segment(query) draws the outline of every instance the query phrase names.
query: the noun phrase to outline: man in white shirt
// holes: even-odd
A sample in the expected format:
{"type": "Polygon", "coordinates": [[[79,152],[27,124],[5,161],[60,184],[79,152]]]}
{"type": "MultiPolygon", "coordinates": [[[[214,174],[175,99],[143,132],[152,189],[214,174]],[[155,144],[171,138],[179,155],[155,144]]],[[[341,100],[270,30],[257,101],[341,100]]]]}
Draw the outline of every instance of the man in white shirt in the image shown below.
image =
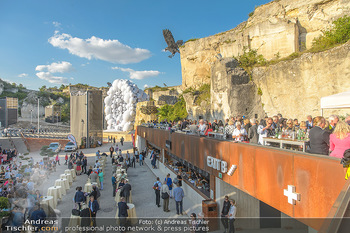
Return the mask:
{"type": "Polygon", "coordinates": [[[204,123],[204,120],[203,119],[199,120],[199,122],[198,131],[200,135],[204,135],[205,132],[207,127],[206,126],[204,123]]]}
{"type": "Polygon", "coordinates": [[[235,200],[230,200],[230,204],[231,204],[228,215],[229,221],[229,233],[233,233],[235,232],[234,227],[234,223],[236,215],[236,211],[235,200]]]}
{"type": "Polygon", "coordinates": [[[232,137],[235,138],[235,141],[244,141],[244,137],[247,136],[247,132],[246,132],[245,128],[243,128],[242,129],[241,124],[242,123],[238,122],[236,124],[236,130],[235,128],[232,134],[232,137]]]}
{"type": "Polygon", "coordinates": [[[257,131],[259,135],[259,144],[262,145],[263,145],[263,139],[264,137],[268,137],[273,136],[274,133],[272,128],[273,120],[272,118],[268,118],[266,121],[266,126],[262,125],[259,125],[257,131]]]}

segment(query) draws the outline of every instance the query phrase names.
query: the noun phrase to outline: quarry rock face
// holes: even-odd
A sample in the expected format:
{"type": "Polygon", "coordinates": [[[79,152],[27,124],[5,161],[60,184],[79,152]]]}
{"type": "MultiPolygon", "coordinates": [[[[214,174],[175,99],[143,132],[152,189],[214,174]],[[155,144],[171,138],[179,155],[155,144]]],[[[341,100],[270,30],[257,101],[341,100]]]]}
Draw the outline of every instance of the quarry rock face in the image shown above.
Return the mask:
{"type": "MultiPolygon", "coordinates": [[[[320,103],[320,98],[341,92],[350,90],[350,74],[349,43],[337,47],[324,52],[314,53],[305,53],[300,57],[293,60],[282,61],[274,65],[255,67],[252,72],[251,77],[240,67],[234,57],[244,54],[244,50],[252,49],[263,55],[268,60],[287,57],[292,54],[311,48],[313,40],[331,27],[333,21],[345,15],[350,15],[350,0],[277,0],[267,4],[257,7],[247,21],[240,24],[234,29],[201,39],[194,39],[184,44],[180,49],[182,72],[182,89],[185,90],[191,87],[197,89],[204,84],[211,84],[211,92],[210,103],[194,104],[195,100],[192,94],[184,94],[187,110],[190,118],[224,119],[237,114],[253,117],[263,118],[266,113],[269,117],[281,112],[283,116],[303,119],[309,114],[315,116],[321,114],[320,103]]],[[[334,110],[326,110],[325,116],[338,112],[334,110]]]]}
{"type": "MultiPolygon", "coordinates": [[[[321,114],[320,101],[321,97],[332,95],[350,90],[350,42],[341,46],[319,53],[308,53],[304,54],[300,57],[290,61],[285,61],[266,67],[258,67],[253,69],[252,77],[258,88],[260,88],[262,93],[261,97],[261,101],[264,105],[264,109],[269,116],[276,114],[279,112],[283,115],[304,120],[308,114],[315,116],[321,114]]],[[[332,113],[337,113],[334,109],[325,111],[325,116],[328,116],[332,113]]],[[[342,115],[345,115],[345,112],[338,112],[342,115]]]]}
{"type": "Polygon", "coordinates": [[[250,76],[244,69],[239,67],[237,60],[230,58],[224,58],[215,62],[212,68],[211,91],[211,119],[225,119],[232,116],[243,115],[251,118],[257,116],[261,119],[264,115],[264,113],[256,85],[250,80],[250,76]]]}
{"type": "Polygon", "coordinates": [[[244,48],[255,49],[267,59],[272,59],[276,57],[286,57],[295,52],[302,51],[311,47],[313,39],[321,34],[323,30],[329,28],[336,19],[350,13],[350,0],[279,0],[257,7],[247,21],[242,23],[235,28],[231,30],[207,37],[187,42],[180,48],[180,52],[182,69],[182,85],[184,90],[189,87],[193,87],[197,88],[204,83],[210,83],[211,68],[213,64],[217,59],[219,53],[223,58],[237,56],[243,53],[244,48]]]}

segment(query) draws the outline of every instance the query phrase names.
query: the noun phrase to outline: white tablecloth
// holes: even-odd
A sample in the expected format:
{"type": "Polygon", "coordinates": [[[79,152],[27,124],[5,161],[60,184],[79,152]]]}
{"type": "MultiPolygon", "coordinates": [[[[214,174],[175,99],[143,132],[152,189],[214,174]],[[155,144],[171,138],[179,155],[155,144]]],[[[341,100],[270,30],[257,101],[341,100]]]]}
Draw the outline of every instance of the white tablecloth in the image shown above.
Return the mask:
{"type": "Polygon", "coordinates": [[[61,190],[61,186],[53,186],[48,188],[47,196],[53,196],[54,201],[56,204],[57,206],[58,199],[61,199],[62,197],[61,190]]]}
{"type": "MultiPolygon", "coordinates": [[[[127,203],[127,204],[129,208],[127,211],[128,212],[128,216],[127,220],[131,222],[132,226],[133,225],[137,224],[137,219],[135,205],[131,203],[127,203]]],[[[119,209],[117,206],[117,210],[115,218],[116,218],[116,224],[119,226],[120,225],[119,220],[118,213],[119,215],[119,209]]]]}
{"type": "Polygon", "coordinates": [[[66,169],[65,172],[66,175],[71,175],[73,182],[75,180],[76,176],[74,170],[75,169],[66,169]]]}
{"type": "Polygon", "coordinates": [[[92,192],[92,184],[90,183],[86,183],[84,187],[84,192],[88,192],[88,193],[92,192]]]}
{"type": "MultiPolygon", "coordinates": [[[[67,179],[57,179],[55,182],[55,186],[62,186],[65,190],[69,190],[69,187],[70,189],[69,183],[67,179]]],[[[63,193],[61,193],[65,195],[67,193],[65,192],[63,193]]]]}
{"type": "Polygon", "coordinates": [[[60,178],[65,179],[67,179],[70,185],[72,184],[73,180],[72,176],[70,175],[72,174],[62,174],[61,173],[60,178]]]}
{"type": "Polygon", "coordinates": [[[53,209],[57,208],[56,207],[56,203],[54,201],[53,196],[44,196],[42,200],[41,199],[40,204],[46,204],[52,208],[53,209]]]}

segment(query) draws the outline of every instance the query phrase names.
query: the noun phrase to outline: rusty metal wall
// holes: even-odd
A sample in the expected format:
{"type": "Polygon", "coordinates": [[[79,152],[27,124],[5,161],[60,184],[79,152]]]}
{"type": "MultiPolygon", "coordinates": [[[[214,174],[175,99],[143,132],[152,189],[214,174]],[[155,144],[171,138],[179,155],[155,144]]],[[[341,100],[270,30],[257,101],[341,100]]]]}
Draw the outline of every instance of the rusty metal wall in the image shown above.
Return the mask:
{"type": "Polygon", "coordinates": [[[315,229],[319,229],[323,221],[311,221],[306,218],[326,218],[330,210],[345,184],[345,169],[340,165],[340,160],[326,156],[320,156],[302,153],[286,150],[282,150],[269,147],[255,146],[244,143],[236,143],[189,135],[176,133],[171,133],[167,131],[143,127],[138,127],[137,134],[160,147],[165,149],[165,142],[171,134],[172,148],[171,153],[208,172],[212,175],[218,177],[219,171],[207,166],[206,158],[209,156],[226,161],[229,169],[233,163],[239,167],[232,177],[223,173],[223,180],[286,214],[301,221],[315,229]],[[287,198],[284,194],[283,190],[288,188],[288,184],[296,186],[296,192],[301,194],[301,200],[295,205],[289,204],[287,198]]]}

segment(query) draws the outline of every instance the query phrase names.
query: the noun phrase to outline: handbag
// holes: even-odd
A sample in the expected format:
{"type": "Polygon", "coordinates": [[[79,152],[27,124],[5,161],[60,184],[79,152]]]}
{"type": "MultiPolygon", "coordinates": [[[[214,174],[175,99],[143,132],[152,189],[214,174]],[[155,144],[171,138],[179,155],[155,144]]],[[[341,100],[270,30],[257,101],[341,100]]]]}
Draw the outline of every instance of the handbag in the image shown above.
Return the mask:
{"type": "Polygon", "coordinates": [[[72,209],[72,215],[76,216],[80,216],[80,211],[77,209],[72,209]]]}
{"type": "Polygon", "coordinates": [[[164,199],[168,199],[169,198],[169,194],[166,192],[162,192],[161,198],[164,199]]]}

